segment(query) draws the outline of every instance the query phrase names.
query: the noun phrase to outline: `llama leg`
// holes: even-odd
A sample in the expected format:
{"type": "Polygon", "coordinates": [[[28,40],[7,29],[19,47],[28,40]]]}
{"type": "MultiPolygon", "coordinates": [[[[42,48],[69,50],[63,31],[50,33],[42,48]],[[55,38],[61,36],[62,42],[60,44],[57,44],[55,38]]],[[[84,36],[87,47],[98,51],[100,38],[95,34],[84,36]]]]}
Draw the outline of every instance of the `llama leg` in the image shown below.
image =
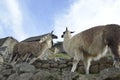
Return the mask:
{"type": "Polygon", "coordinates": [[[113,54],[113,61],[114,59],[113,65],[117,68],[119,68],[120,67],[119,63],[120,65],[120,59],[119,54],[120,56],[119,52],[120,54],[120,47],[117,43],[116,45],[114,44],[115,45],[110,45],[110,48],[113,54]]]}
{"type": "Polygon", "coordinates": [[[93,59],[89,58],[86,58],[85,60],[84,58],[84,62],[85,72],[87,74],[89,74],[89,69],[91,64],[91,60],[93,59]]]}
{"type": "Polygon", "coordinates": [[[76,53],[74,57],[73,64],[71,71],[72,72],[74,72],[76,69],[77,65],[79,62],[81,58],[80,54],[78,54],[76,53]]]}
{"type": "Polygon", "coordinates": [[[30,58],[30,56],[33,54],[29,54],[26,59],[26,62],[28,62],[30,58]]]}
{"type": "Polygon", "coordinates": [[[26,59],[29,54],[26,54],[22,57],[21,57],[23,61],[23,62],[27,60],[26,59]]]}
{"type": "Polygon", "coordinates": [[[76,69],[77,65],[79,61],[78,61],[74,59],[72,68],[71,72],[74,72],[76,69]]]}
{"type": "Polygon", "coordinates": [[[18,55],[17,53],[14,57],[13,55],[13,58],[12,62],[15,62],[17,60],[18,56],[18,55]]]}
{"type": "Polygon", "coordinates": [[[34,59],[30,60],[29,64],[31,64],[35,62],[38,58],[32,58],[34,59]]]}

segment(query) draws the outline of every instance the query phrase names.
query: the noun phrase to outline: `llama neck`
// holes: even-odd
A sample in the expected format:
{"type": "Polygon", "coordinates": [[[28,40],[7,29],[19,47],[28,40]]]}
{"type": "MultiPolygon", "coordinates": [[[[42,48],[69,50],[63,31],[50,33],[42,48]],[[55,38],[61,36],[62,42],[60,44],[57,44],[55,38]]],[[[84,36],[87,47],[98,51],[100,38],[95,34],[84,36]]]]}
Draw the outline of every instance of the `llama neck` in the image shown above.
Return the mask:
{"type": "Polygon", "coordinates": [[[68,53],[69,53],[69,49],[70,45],[69,47],[70,43],[71,35],[68,35],[64,37],[63,46],[64,50],[68,53]]]}

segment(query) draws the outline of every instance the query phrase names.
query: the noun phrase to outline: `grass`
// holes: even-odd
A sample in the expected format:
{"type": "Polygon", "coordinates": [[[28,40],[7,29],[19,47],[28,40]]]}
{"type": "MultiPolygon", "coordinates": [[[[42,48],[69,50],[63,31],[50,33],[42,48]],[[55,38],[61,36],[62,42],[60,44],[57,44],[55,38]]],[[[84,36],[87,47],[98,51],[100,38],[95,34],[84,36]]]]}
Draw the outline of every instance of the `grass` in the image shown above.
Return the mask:
{"type": "Polygon", "coordinates": [[[61,53],[56,53],[58,54],[54,54],[48,57],[53,58],[60,58],[67,59],[71,59],[71,57],[69,55],[61,53]]]}

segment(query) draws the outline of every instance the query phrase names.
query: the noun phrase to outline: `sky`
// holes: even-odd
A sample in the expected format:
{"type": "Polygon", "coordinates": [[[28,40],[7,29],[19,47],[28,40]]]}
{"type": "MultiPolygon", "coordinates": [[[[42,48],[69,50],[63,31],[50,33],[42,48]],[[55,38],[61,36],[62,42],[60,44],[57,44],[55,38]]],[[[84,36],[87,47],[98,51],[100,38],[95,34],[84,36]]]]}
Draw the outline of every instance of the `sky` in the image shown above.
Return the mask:
{"type": "Polygon", "coordinates": [[[5,38],[3,37],[11,36],[18,40],[19,41],[21,41],[29,37],[36,36],[37,36],[51,32],[53,29],[55,34],[59,37],[56,41],[59,41],[64,40],[60,38],[60,37],[63,31],[65,31],[65,29],[67,26],[69,30],[74,31],[75,31],[75,35],[76,34],[83,31],[87,29],[98,25],[113,24],[120,24],[120,15],[119,17],[120,11],[120,0],[0,0],[0,38],[5,38]]]}

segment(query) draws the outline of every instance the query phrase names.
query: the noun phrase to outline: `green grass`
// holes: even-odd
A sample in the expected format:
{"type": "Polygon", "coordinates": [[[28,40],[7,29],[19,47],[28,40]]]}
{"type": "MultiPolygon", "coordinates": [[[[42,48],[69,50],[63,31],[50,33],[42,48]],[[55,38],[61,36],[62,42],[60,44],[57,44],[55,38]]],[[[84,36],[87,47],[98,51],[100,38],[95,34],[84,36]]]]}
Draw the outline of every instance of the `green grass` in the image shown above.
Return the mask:
{"type": "Polygon", "coordinates": [[[69,55],[61,53],[56,53],[58,54],[54,54],[48,57],[53,58],[60,58],[67,59],[71,59],[71,57],[69,55]]]}

